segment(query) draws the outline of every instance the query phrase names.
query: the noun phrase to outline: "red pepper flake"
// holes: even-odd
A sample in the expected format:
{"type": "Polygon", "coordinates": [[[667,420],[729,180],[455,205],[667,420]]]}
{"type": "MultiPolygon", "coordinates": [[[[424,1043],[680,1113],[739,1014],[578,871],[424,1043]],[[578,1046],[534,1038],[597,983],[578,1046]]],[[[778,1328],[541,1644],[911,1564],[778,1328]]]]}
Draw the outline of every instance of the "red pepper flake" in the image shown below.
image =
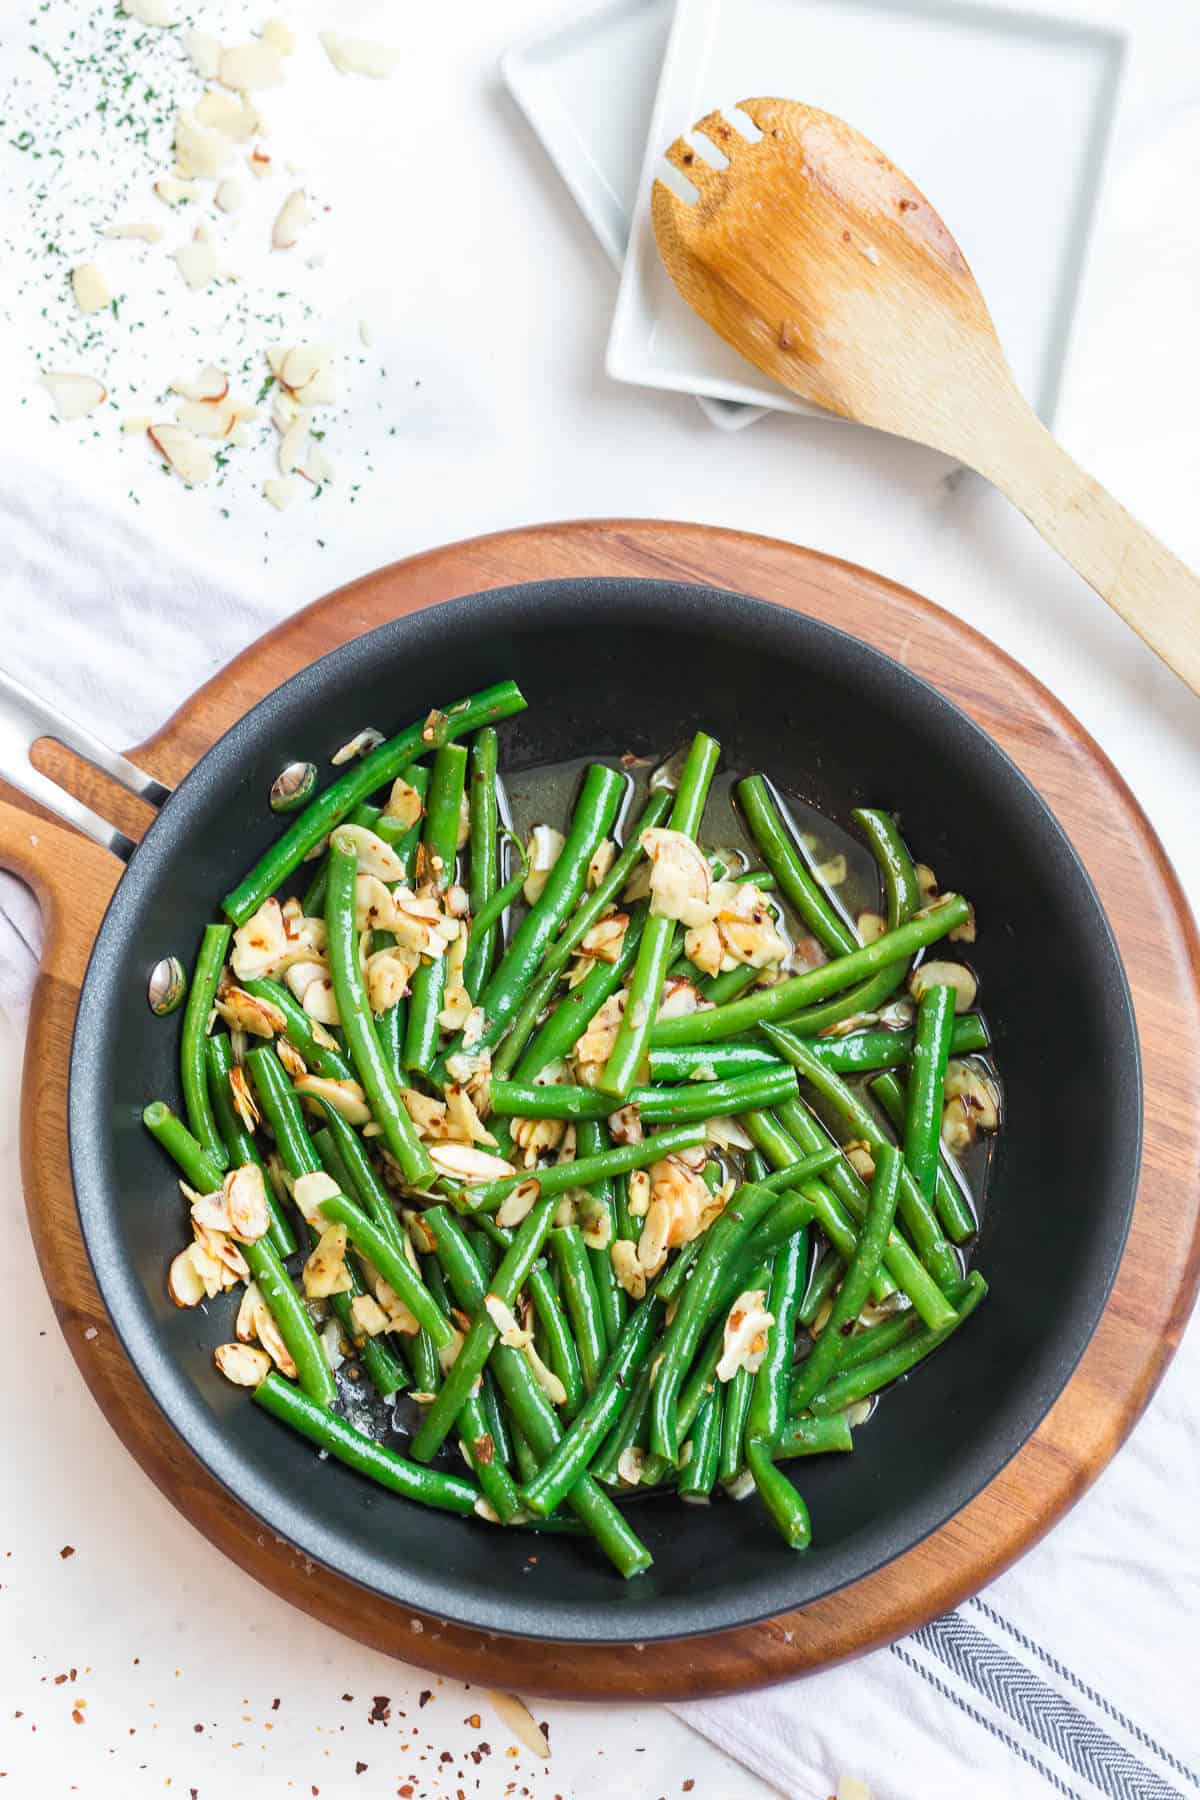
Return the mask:
{"type": "Polygon", "coordinates": [[[193,1725],[193,1731],[197,1734],[203,1733],[204,1729],[203,1724],[198,1722],[193,1725]]]}
{"type": "Polygon", "coordinates": [[[368,1770],[368,1765],[364,1762],[358,1760],[355,1764],[355,1771],[356,1775],[360,1775],[368,1770]]]}
{"type": "Polygon", "coordinates": [[[76,1724],[81,1725],[85,1722],[84,1713],[78,1706],[72,1709],[71,1717],[76,1724]]]}
{"type": "Polygon", "coordinates": [[[397,1789],[399,1800],[411,1800],[414,1793],[414,1786],[410,1783],[405,1783],[397,1789]]]}
{"type": "Polygon", "coordinates": [[[695,1784],[694,1779],[688,1778],[682,1782],[682,1791],[689,1794],[694,1788],[695,1784]]]}
{"type": "Polygon", "coordinates": [[[481,1724],[481,1719],[479,1713],[473,1713],[464,1719],[464,1723],[473,1729],[479,1729],[481,1724]]]}
{"type": "Polygon", "coordinates": [[[59,1554],[61,1560],[67,1560],[76,1553],[74,1545],[66,1544],[60,1550],[59,1554]]]}
{"type": "Polygon", "coordinates": [[[57,1675],[53,1678],[55,1685],[62,1685],[66,1683],[68,1679],[68,1675],[64,1672],[57,1675]]]}
{"type": "Polygon", "coordinates": [[[422,1690],[419,1695],[418,1702],[420,1708],[424,1708],[427,1703],[434,1697],[432,1690],[422,1690]]]}
{"type": "Polygon", "coordinates": [[[342,1701],[348,1703],[352,1702],[354,1697],[351,1693],[344,1693],[341,1697],[342,1701]]]}
{"type": "Polygon", "coordinates": [[[373,1697],[372,1707],[368,1717],[368,1724],[380,1723],[387,1724],[390,1719],[390,1696],[378,1695],[373,1697]]]}
{"type": "Polygon", "coordinates": [[[272,1710],[279,1710],[281,1703],[280,1697],[275,1697],[272,1701],[271,1706],[272,1710]]]}

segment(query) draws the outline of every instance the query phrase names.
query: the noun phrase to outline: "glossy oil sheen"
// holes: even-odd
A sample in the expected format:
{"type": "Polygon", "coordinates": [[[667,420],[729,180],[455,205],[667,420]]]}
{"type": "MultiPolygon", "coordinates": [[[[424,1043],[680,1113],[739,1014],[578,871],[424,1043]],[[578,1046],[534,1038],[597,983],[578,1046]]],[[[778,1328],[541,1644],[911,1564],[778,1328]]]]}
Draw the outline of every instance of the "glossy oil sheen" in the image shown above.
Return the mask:
{"type": "Polygon", "coordinates": [[[1120,1260],[1134,1195],[1140,1143],[1139,1059],[1128,991],[1108,924],[1084,871],[1051,814],[1009,760],[956,709],[882,653],[800,615],[740,596],[669,583],[585,580],[507,588],[414,614],[352,642],[278,689],[231,730],[179,787],[133,858],[103,923],[82,993],[70,1075],[71,1154],[80,1218],[102,1292],[142,1379],[203,1462],[272,1529],[355,1580],[426,1612],[494,1631],[618,1642],[722,1630],[810,1602],[887,1562],[945,1522],[1014,1455],[1060,1392],[1094,1329],[1120,1260]],[[698,1509],[670,1501],[638,1510],[655,1568],[625,1584],[583,1539],[543,1535],[530,1571],[531,1538],[409,1506],[313,1452],[216,1375],[210,1347],[232,1332],[235,1297],[186,1313],[168,1301],[164,1270],[185,1236],[185,1212],[170,1169],[139,1123],[144,1101],[158,1095],[177,1105],[178,1018],[149,1018],[144,1000],[148,971],[164,953],[192,954],[212,907],[278,832],[265,795],[283,764],[308,758],[325,767],[354,722],[403,722],[506,674],[522,683],[530,710],[501,727],[501,766],[518,771],[581,756],[655,755],[703,726],[721,738],[731,768],[764,768],[828,819],[844,824],[855,804],[891,806],[946,888],[963,887],[975,901],[981,930],[970,959],[980,972],[1008,1103],[977,1260],[993,1290],[949,1354],[933,1359],[878,1412],[855,1454],[796,1465],[813,1518],[813,1550],[801,1556],[785,1550],[755,1503],[698,1509]],[[1086,1131],[1063,1132],[1063,1118],[1086,1119],[1086,1131]]]}

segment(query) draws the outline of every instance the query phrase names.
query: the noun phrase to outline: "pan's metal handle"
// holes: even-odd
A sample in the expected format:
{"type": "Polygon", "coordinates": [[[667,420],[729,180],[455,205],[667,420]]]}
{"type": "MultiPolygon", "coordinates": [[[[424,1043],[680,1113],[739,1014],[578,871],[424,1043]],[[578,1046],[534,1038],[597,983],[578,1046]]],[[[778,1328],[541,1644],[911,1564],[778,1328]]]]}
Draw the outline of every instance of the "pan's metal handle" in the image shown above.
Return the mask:
{"type": "Polygon", "coordinates": [[[0,776],[126,862],[136,843],[31,764],[29,753],[37,739],[47,737],[57,741],[112,778],[128,792],[159,807],[172,791],[19,682],[0,670],[0,776]]]}

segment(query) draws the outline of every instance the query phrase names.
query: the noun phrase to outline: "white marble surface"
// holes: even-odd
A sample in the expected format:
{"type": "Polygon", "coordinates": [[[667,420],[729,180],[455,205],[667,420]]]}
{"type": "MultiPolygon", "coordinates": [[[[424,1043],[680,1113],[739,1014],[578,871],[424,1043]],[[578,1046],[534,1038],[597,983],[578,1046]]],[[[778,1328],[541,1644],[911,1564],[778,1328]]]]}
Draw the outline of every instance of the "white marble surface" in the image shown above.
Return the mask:
{"type": "MultiPolygon", "coordinates": [[[[263,474],[232,476],[218,494],[187,493],[148,466],[142,444],[49,426],[28,381],[28,342],[45,347],[29,256],[5,258],[19,281],[1,296],[22,408],[0,451],[0,506],[18,517],[32,475],[110,499],[133,552],[163,571],[156,616],[103,570],[55,585],[63,545],[52,536],[0,571],[3,664],[117,742],[135,742],[246,641],[305,601],[374,565],[448,539],[542,518],[628,514],[686,518],[774,534],[876,567],[975,623],[1048,683],[1098,737],[1145,805],[1195,902],[1200,895],[1196,794],[1200,707],[995,494],[930,453],[827,422],[775,417],[733,440],[716,436],[687,398],[612,386],[600,369],[614,291],[613,274],[495,79],[500,50],[557,11],[544,0],[411,11],[400,27],[381,3],[336,8],[344,29],[403,34],[405,65],[392,85],[334,84],[310,38],[336,9],[302,0],[284,10],[306,34],[294,85],[268,104],[279,148],[318,171],[330,260],[314,277],[317,304],[347,347],[359,316],[373,324],[370,366],[355,370],[350,420],[329,425],[342,480],[279,517],[254,492],[263,474]],[[236,598],[190,610],[178,562],[205,569],[236,598]]],[[[337,1639],[244,1581],[168,1506],[111,1437],[59,1339],[19,1214],[15,1132],[20,1007],[3,1021],[0,1164],[8,1177],[7,1354],[0,1363],[7,1452],[0,1462],[0,1794],[116,1798],[152,1792],[357,1797],[508,1794],[672,1796],[693,1779],[695,1800],[747,1800],[768,1790],[664,1712],[534,1704],[552,1728],[550,1765],[504,1755],[510,1739],[479,1697],[337,1639]],[[390,1697],[391,1723],[367,1723],[374,1695],[390,1697]],[[485,1738],[492,1756],[462,1761],[485,1738]]],[[[1086,11],[1136,28],[1113,167],[1057,422],[1063,441],[1184,557],[1200,564],[1195,326],[1200,250],[1193,197],[1200,172],[1200,97],[1192,0],[1100,0],[1086,11]]],[[[166,282],[139,376],[153,389],[195,351],[186,326],[209,315],[166,282]]],[[[3,160],[0,233],[12,245],[27,232],[26,161],[3,160]]],[[[29,31],[11,8],[0,38],[0,86],[27,79],[29,31]]],[[[72,174],[100,203],[109,168],[79,160],[72,174]]],[[[236,24],[257,16],[231,3],[194,11],[236,24]]]]}

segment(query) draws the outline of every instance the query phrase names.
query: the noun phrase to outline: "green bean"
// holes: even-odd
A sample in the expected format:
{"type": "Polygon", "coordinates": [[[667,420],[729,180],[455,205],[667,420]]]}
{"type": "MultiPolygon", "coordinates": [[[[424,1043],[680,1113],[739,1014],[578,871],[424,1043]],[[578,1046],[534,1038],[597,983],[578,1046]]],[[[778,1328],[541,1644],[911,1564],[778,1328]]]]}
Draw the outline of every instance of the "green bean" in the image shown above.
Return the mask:
{"type": "MultiPolygon", "coordinates": [[[[437,751],[430,780],[421,855],[425,881],[441,893],[454,880],[457,840],[468,759],[467,749],[458,744],[447,744],[437,751]]],[[[422,961],[411,977],[404,1047],[405,1068],[428,1074],[436,1057],[440,1034],[439,1015],[443,1007],[446,979],[446,958],[442,956],[422,961]]]]}
{"type": "Polygon", "coordinates": [[[472,1214],[493,1213],[523,1180],[534,1179],[539,1185],[541,1197],[559,1196],[569,1188],[590,1186],[593,1181],[649,1166],[662,1158],[704,1143],[705,1131],[702,1123],[672,1126],[651,1134],[638,1143],[618,1146],[594,1156],[535,1170],[482,1185],[463,1187],[452,1198],[472,1214]]]}
{"type": "MultiPolygon", "coordinates": [[[[603,764],[593,764],[587,770],[565,842],[541,893],[524,918],[478,1001],[485,1015],[481,1035],[472,1047],[475,1051],[495,1045],[517,1011],[548,945],[581,894],[592,855],[614,822],[626,782],[622,775],[603,764]]],[[[462,1046],[456,1038],[452,1051],[462,1046]]]]}
{"type": "Polygon", "coordinates": [[[953,1026],[956,991],[949,985],[933,985],[923,991],[919,1003],[903,1135],[903,1155],[926,1205],[933,1203],[938,1165],[945,1078],[953,1026]]]}
{"type": "MultiPolygon", "coordinates": [[[[775,1105],[798,1092],[794,1072],[786,1068],[757,1070],[724,1081],[696,1082],[664,1088],[631,1088],[624,1104],[636,1106],[644,1125],[673,1124],[701,1120],[775,1105]]],[[[498,1116],[587,1120],[600,1121],[610,1116],[615,1106],[612,1097],[590,1088],[559,1084],[527,1084],[499,1080],[491,1083],[492,1111],[498,1116]]]]}
{"type": "MultiPolygon", "coordinates": [[[[533,1457],[541,1464],[550,1456],[561,1437],[561,1428],[525,1357],[516,1350],[497,1343],[489,1362],[533,1457]]],[[[652,1557],[614,1505],[591,1477],[585,1474],[568,1494],[566,1502],[626,1580],[650,1567],[652,1557]]],[[[482,1307],[487,1289],[476,1255],[461,1225],[444,1207],[430,1208],[423,1217],[437,1241],[437,1252],[460,1307],[475,1314],[482,1307]]]]}
{"type": "Polygon", "coordinates": [[[526,703],[515,683],[505,680],[441,711],[431,712],[423,722],[408,727],[357,762],[312,801],[222,903],[225,913],[238,925],[244,924],[265,898],[273,893],[313,847],[343,821],[358,802],[385,786],[425,752],[523,710],[526,703]]]}
{"type": "Polygon", "coordinates": [[[480,1393],[480,1400],[493,1444],[494,1459],[510,1470],[514,1459],[514,1450],[509,1422],[491,1370],[485,1370],[480,1393]]]}
{"type": "Polygon", "coordinates": [[[644,904],[632,912],[615,962],[611,964],[597,958],[583,980],[565,994],[529,1044],[515,1071],[518,1081],[531,1082],[550,1063],[568,1055],[604,1001],[617,991],[636,960],[648,917],[644,904]]]}
{"type": "Polygon", "coordinates": [[[544,1346],[543,1359],[562,1384],[565,1398],[560,1410],[564,1418],[573,1419],[584,1400],[584,1384],[579,1352],[558,1291],[548,1269],[536,1261],[530,1272],[528,1287],[544,1346]]]}
{"type": "Polygon", "coordinates": [[[640,841],[643,831],[659,825],[671,806],[672,798],[666,789],[651,793],[621,852],[590,896],[575,909],[543,959],[537,981],[530,989],[493,1061],[493,1074],[506,1077],[515,1066],[541,1014],[552,998],[559,976],[583,938],[623,889],[643,854],[640,841]]]}
{"type": "Polygon", "coordinates": [[[163,1101],[153,1101],[145,1107],[142,1114],[143,1124],[179,1166],[189,1186],[201,1194],[216,1193],[222,1188],[223,1172],[211,1158],[206,1150],[163,1101]]]}
{"type": "Polygon", "coordinates": [[[550,1234],[549,1244],[561,1277],[563,1302],[570,1319],[579,1356],[585,1391],[589,1395],[594,1391],[608,1353],[607,1336],[582,1234],[577,1226],[556,1227],[550,1234]]]}
{"type": "MultiPolygon", "coordinates": [[[[784,1113],[750,1112],[741,1121],[754,1143],[776,1167],[778,1177],[784,1184],[805,1189],[810,1178],[798,1179],[792,1172],[803,1147],[814,1154],[832,1147],[826,1129],[798,1103],[786,1110],[788,1125],[784,1127],[784,1113]]],[[[836,1247],[851,1253],[857,1240],[856,1223],[865,1218],[868,1202],[867,1190],[841,1153],[820,1171],[835,1192],[828,1197],[828,1220],[822,1211],[818,1219],[836,1247]]],[[[895,1233],[895,1246],[889,1244],[889,1256],[903,1264],[907,1281],[912,1269],[918,1272],[914,1285],[935,1295],[934,1317],[940,1316],[944,1304],[939,1290],[904,1239],[895,1233]]],[[[897,1288],[888,1264],[877,1276],[873,1291],[876,1300],[883,1300],[897,1288]]]]}
{"type": "Polygon", "coordinates": [[[749,1258],[756,1256],[760,1259],[769,1258],[799,1231],[807,1227],[813,1220],[813,1205],[800,1192],[784,1192],[779,1203],[751,1236],[743,1248],[742,1256],[749,1258]]]}
{"type": "Polygon", "coordinates": [[[435,1177],[434,1167],[389,1076],[368,1005],[358,955],[355,919],[356,897],[357,847],[352,838],[344,838],[335,830],[330,842],[330,870],[326,917],[328,950],[335,997],[353,1064],[381,1130],[386,1147],[398,1163],[406,1181],[415,1186],[428,1186],[435,1177]]]}
{"type": "Polygon", "coordinates": [[[469,1516],[475,1510],[480,1497],[477,1487],[455,1475],[424,1469],[350,1426],[345,1420],[316,1406],[272,1371],[254,1391],[255,1402],[320,1448],[388,1490],[429,1506],[469,1516]]]}
{"type": "Polygon", "coordinates": [[[645,1365],[639,1372],[628,1403],[617,1420],[593,1462],[592,1473],[594,1479],[609,1486],[621,1484],[628,1485],[621,1474],[619,1464],[626,1451],[635,1448],[643,1448],[652,1381],[652,1365],[645,1365]]]}
{"type": "MultiPolygon", "coordinates": [[[[628,998],[613,1048],[599,1079],[601,1089],[612,1096],[623,1097],[634,1084],[645,1057],[651,1027],[655,1021],[675,933],[673,920],[650,913],[643,930],[629,987],[628,998]]],[[[695,839],[720,753],[720,744],[702,732],[696,734],[685,763],[670,816],[669,829],[695,839]]]]}
{"type": "Polygon", "coordinates": [[[536,1472],[538,1464],[528,1439],[523,1430],[513,1421],[510,1426],[514,1451],[514,1456],[519,1478],[522,1483],[530,1479],[536,1472]]]}
{"type": "Polygon", "coordinates": [[[689,1281],[683,1291],[673,1319],[664,1336],[662,1356],[652,1398],[650,1444],[655,1453],[673,1463],[677,1462],[681,1428],[676,1401],[682,1380],[693,1359],[698,1340],[707,1323],[726,1265],[768,1210],[776,1203],[777,1196],[769,1188],[743,1185],[706,1232],[689,1281]]]}
{"type": "Polygon", "coordinates": [[[181,1082],[187,1120],[192,1132],[219,1170],[224,1171],[229,1165],[228,1154],[217,1127],[208,1090],[205,1049],[210,1017],[231,937],[231,926],[213,923],[205,928],[184,1010],[181,1039],[181,1082]]]}
{"type": "MultiPolygon", "coordinates": [[[[332,1140],[346,1168],[350,1185],[342,1190],[366,1211],[400,1255],[407,1255],[406,1237],[387,1188],[370,1159],[363,1141],[351,1125],[329,1104],[323,1103],[327,1123],[323,1130],[332,1140]]],[[[322,1132],[317,1132],[316,1139],[320,1139],[322,1132]]]]}
{"type": "Polygon", "coordinates": [[[268,978],[251,978],[240,984],[248,993],[274,1007],[283,1014],[285,1021],[285,1035],[311,1071],[332,1080],[343,1080],[353,1078],[350,1066],[337,1050],[321,1043],[315,1033],[315,1022],[291,992],[284,985],[268,978]]]}
{"type": "Polygon", "coordinates": [[[437,1352],[429,1333],[423,1329],[415,1336],[401,1339],[403,1351],[408,1360],[414,1388],[420,1395],[435,1394],[441,1386],[441,1370],[437,1352]]]}
{"type": "MultiPolygon", "coordinates": [[[[797,1038],[785,1028],[764,1025],[764,1032],[774,1046],[805,1078],[827,1104],[834,1109],[855,1137],[865,1139],[875,1157],[891,1142],[874,1114],[842,1079],[814,1058],[806,1041],[797,1038]]],[[[900,1174],[900,1213],[905,1230],[925,1267],[942,1289],[962,1278],[960,1268],[931,1205],[919,1187],[911,1170],[902,1162],[900,1174]]]]}
{"type": "MultiPolygon", "coordinates": [[[[588,1190],[591,1197],[593,1236],[605,1241],[587,1244],[587,1253],[605,1333],[606,1347],[612,1349],[626,1315],[626,1296],[617,1279],[611,1260],[611,1244],[615,1234],[614,1181],[606,1177],[593,1182],[588,1190]]],[[[601,1154],[609,1145],[607,1134],[601,1122],[582,1120],[576,1126],[576,1147],[579,1158],[601,1154]]]]}
{"type": "Polygon", "coordinates": [[[889,1001],[903,982],[909,965],[903,960],[890,963],[880,971],[831,998],[788,1013],[786,1021],[789,1029],[805,1039],[816,1040],[845,1021],[873,1015],[889,1001]]]}
{"type": "Polygon", "coordinates": [[[746,1042],[733,1042],[713,1045],[689,1045],[652,1049],[649,1058],[650,1081],[655,1085],[725,1079],[755,1071],[780,1068],[782,1061],[763,1045],[746,1042]]]}
{"type": "Polygon", "coordinates": [[[892,814],[880,809],[855,808],[850,815],[868,843],[883,878],[888,928],[892,930],[909,919],[921,906],[921,895],[912,858],[892,814]]]}
{"type": "Polygon", "coordinates": [[[305,1123],[299,1100],[283,1067],[270,1045],[260,1045],[246,1052],[245,1067],[261,1110],[274,1136],[277,1150],[293,1178],[319,1170],[320,1163],[305,1123]]]}
{"type": "Polygon", "coordinates": [[[850,1452],[853,1447],[850,1427],[843,1414],[817,1418],[805,1415],[787,1421],[777,1441],[774,1454],[777,1462],[786,1461],[797,1457],[834,1452],[850,1452]]]}
{"type": "Polygon", "coordinates": [[[768,1305],[773,1318],[765,1354],[754,1379],[754,1392],[746,1424],[745,1459],[762,1501],[775,1526],[791,1548],[805,1548],[811,1540],[811,1526],[806,1505],[790,1481],[778,1470],[775,1460],[776,1445],[785,1424],[798,1308],[804,1284],[808,1257],[807,1229],[800,1229],[779,1250],[774,1261],[768,1305]]]}
{"type": "Polygon", "coordinates": [[[950,894],[933,907],[870,944],[768,988],[758,990],[724,1006],[658,1022],[653,1028],[651,1048],[728,1039],[771,1020],[787,1019],[809,1002],[836,992],[909,956],[965,922],[969,910],[965,898],[950,894]]]}
{"type": "MultiPolygon", "coordinates": [[[[488,727],[475,735],[470,751],[469,800],[469,907],[473,917],[494,894],[498,885],[499,819],[497,784],[498,738],[494,728],[488,727]]],[[[463,983],[473,1000],[477,997],[491,969],[495,945],[495,926],[470,936],[463,966],[463,983]]]]}
{"type": "MultiPolygon", "coordinates": [[[[205,1049],[207,1072],[214,1115],[232,1167],[253,1163],[266,1173],[265,1166],[252,1132],[245,1127],[234,1106],[230,1078],[234,1063],[230,1038],[224,1033],[217,1033],[207,1038],[205,1049]]],[[[297,1249],[296,1238],[269,1182],[264,1181],[266,1200],[271,1222],[269,1235],[274,1246],[283,1258],[292,1255],[297,1249]]]]}
{"type": "Polygon", "coordinates": [[[718,1458],[723,1439],[723,1423],[728,1404],[727,1396],[718,1388],[702,1408],[693,1426],[691,1436],[683,1448],[687,1458],[680,1471],[677,1488],[680,1499],[693,1504],[708,1503],[718,1472],[718,1458]]]}
{"type": "MultiPolygon", "coordinates": [[[[798,1322],[807,1327],[812,1325],[826,1299],[830,1296],[842,1278],[846,1265],[844,1258],[836,1250],[830,1249],[820,1260],[814,1268],[797,1315],[798,1322]]],[[[914,1310],[912,1316],[917,1317],[914,1310]]]]}
{"type": "Polygon", "coordinates": [[[777,1192],[783,1192],[796,1186],[801,1182],[841,1162],[844,1154],[839,1146],[828,1143],[813,1151],[783,1163],[764,1178],[764,1185],[777,1192]]]}
{"type": "Polygon", "coordinates": [[[791,1388],[790,1410],[801,1411],[821,1392],[837,1367],[845,1341],[844,1333],[855,1323],[869,1296],[872,1276],[878,1266],[886,1244],[897,1205],[903,1164],[899,1150],[887,1143],[879,1148],[866,1221],[825,1325],[791,1388]]]}
{"type": "MultiPolygon", "coordinates": [[[[346,1317],[343,1322],[372,1383],[384,1399],[411,1386],[407,1369],[382,1336],[371,1336],[354,1330],[352,1302],[355,1291],[366,1291],[352,1269],[352,1288],[349,1295],[334,1296],[335,1303],[347,1301],[346,1317]]],[[[353,1191],[349,1172],[327,1130],[314,1134],[313,1143],[323,1168],[343,1194],[350,1195],[353,1191]]]]}
{"type": "Polygon", "coordinates": [[[519,899],[528,873],[528,859],[523,857],[521,865],[513,876],[493,894],[480,910],[479,914],[471,919],[468,940],[468,955],[470,948],[470,937],[487,935],[511,906],[519,899]]]}
{"type": "Polygon", "coordinates": [[[856,950],[859,941],[854,931],[803,859],[802,850],[790,833],[763,776],[757,775],[739,781],[736,792],[756,843],[781,890],[813,936],[828,951],[838,956],[856,950]]]}
{"type": "Polygon", "coordinates": [[[749,965],[741,965],[731,970],[721,972],[714,976],[706,976],[696,984],[702,997],[715,1006],[723,1005],[737,998],[755,985],[762,971],[749,965]]]}
{"type": "MultiPolygon", "coordinates": [[[[714,1387],[713,1400],[723,1396],[721,1437],[717,1462],[716,1479],[726,1488],[734,1483],[744,1468],[744,1440],[746,1423],[753,1395],[754,1377],[747,1369],[739,1368],[727,1384],[714,1387]]],[[[696,1423],[705,1411],[703,1406],[696,1423]]],[[[764,1281],[769,1279],[769,1270],[764,1281]]],[[[711,1400],[705,1404],[711,1406],[711,1400]]]]}
{"type": "Polygon", "coordinates": [[[659,1306],[656,1296],[650,1292],[629,1317],[591,1395],[537,1475],[521,1490],[527,1508],[541,1516],[548,1516],[567,1495],[590,1462],[628,1402],[635,1375],[646,1358],[657,1327],[659,1306]]]}
{"type": "Polygon", "coordinates": [[[839,1373],[808,1402],[813,1412],[818,1417],[841,1412],[847,1407],[868,1397],[908,1372],[940,1346],[970,1315],[987,1294],[987,1283],[978,1271],[972,1271],[965,1280],[968,1291],[949,1324],[939,1330],[924,1329],[876,1358],[839,1373]]]}
{"type": "MultiPolygon", "coordinates": [[[[840,1037],[819,1038],[810,1042],[810,1050],[826,1068],[840,1074],[864,1073],[904,1066],[912,1059],[914,1036],[913,1030],[881,1029],[856,1031],[840,1037]]],[[[986,1049],[990,1041],[985,1022],[979,1014],[966,1014],[953,1021],[950,1043],[950,1055],[961,1055],[986,1049]]],[[[673,1079],[668,1075],[660,1075],[656,1062],[657,1056],[680,1057],[683,1051],[652,1053],[651,1070],[654,1079],[673,1079]]],[[[795,1021],[790,1020],[789,1029],[796,1030],[795,1021]]]]}
{"type": "MultiPolygon", "coordinates": [[[[401,997],[383,1012],[374,1016],[374,1024],[385,1066],[391,1081],[397,1087],[408,1086],[404,1061],[404,1047],[407,1029],[408,1009],[406,998],[401,997]]],[[[372,941],[372,952],[391,947],[394,940],[393,933],[376,932],[372,941]]]]}
{"type": "MultiPolygon", "coordinates": [[[[437,1397],[412,1441],[412,1453],[418,1461],[428,1461],[436,1452],[486,1364],[500,1333],[485,1306],[475,1318],[437,1397]]],[[[494,1296],[506,1307],[512,1309],[551,1226],[555,1205],[553,1195],[539,1197],[518,1229],[489,1287],[489,1297],[494,1296]]]]}
{"type": "MultiPolygon", "coordinates": [[[[969,1199],[945,1155],[939,1151],[934,1190],[935,1205],[944,1230],[951,1241],[960,1245],[974,1235],[978,1227],[969,1199]]],[[[879,1076],[869,1084],[871,1092],[892,1124],[898,1131],[903,1129],[906,1113],[905,1089],[899,1079],[891,1073],[879,1076]]]]}

